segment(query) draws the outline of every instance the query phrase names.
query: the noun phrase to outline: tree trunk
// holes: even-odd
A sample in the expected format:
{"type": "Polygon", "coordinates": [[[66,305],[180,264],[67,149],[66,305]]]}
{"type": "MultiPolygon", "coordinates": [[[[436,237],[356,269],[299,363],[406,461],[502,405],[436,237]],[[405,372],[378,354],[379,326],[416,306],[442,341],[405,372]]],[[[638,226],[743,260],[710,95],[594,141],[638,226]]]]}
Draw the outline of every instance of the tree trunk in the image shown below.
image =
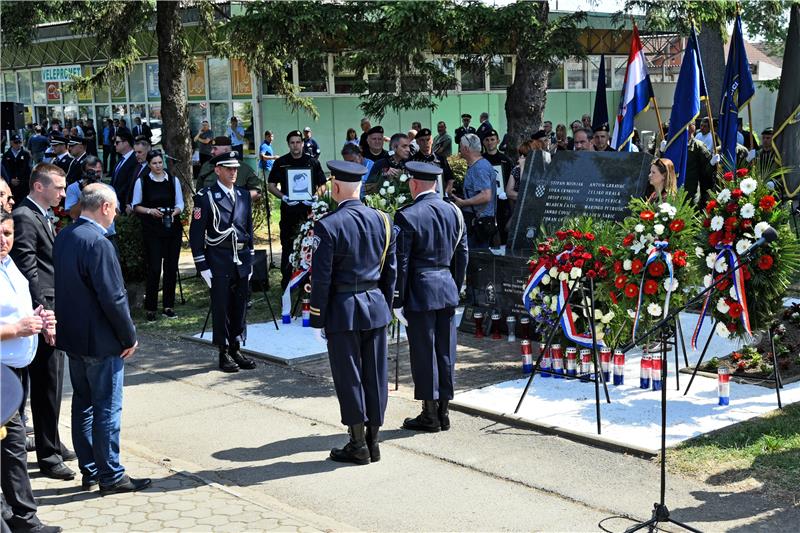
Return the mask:
{"type": "Polygon", "coordinates": [[[190,201],[192,176],[191,153],[191,142],[188,122],[187,97],[184,89],[186,70],[188,60],[183,38],[180,11],[180,2],[175,1],[159,0],[157,4],[157,12],[156,31],[158,43],[159,77],[159,88],[161,95],[162,133],[162,145],[166,153],[173,157],[168,162],[169,169],[181,182],[185,198],[190,201]]]}
{"type": "MultiPolygon", "coordinates": [[[[533,133],[540,129],[547,98],[547,88],[552,69],[547,62],[541,61],[529,54],[525,54],[522,50],[517,51],[514,81],[508,88],[505,106],[507,123],[508,141],[507,153],[516,161],[517,146],[524,140],[530,139],[533,133]]],[[[536,16],[543,28],[548,24],[549,8],[547,2],[541,2],[539,11],[536,16]]]]}
{"type": "Polygon", "coordinates": [[[717,29],[710,26],[704,27],[698,36],[698,43],[700,50],[708,92],[710,106],[714,117],[718,117],[722,94],[725,69],[725,54],[722,36],[717,29]]]}

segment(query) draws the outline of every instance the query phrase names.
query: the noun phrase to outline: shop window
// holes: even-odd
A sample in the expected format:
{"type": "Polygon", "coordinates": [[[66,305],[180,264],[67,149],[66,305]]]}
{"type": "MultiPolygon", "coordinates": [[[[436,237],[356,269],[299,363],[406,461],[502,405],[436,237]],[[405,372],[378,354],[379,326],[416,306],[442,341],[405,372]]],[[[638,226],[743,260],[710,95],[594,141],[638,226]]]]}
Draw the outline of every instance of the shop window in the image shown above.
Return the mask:
{"type": "Polygon", "coordinates": [[[229,120],[231,116],[230,107],[229,103],[210,103],[210,115],[211,127],[215,134],[216,135],[224,135],[229,124],[229,120]]]}
{"type": "Polygon", "coordinates": [[[44,81],[42,79],[40,70],[31,71],[32,90],[33,92],[32,96],[34,104],[46,104],[47,100],[46,95],[46,89],[44,81]]]}
{"type": "Polygon", "coordinates": [[[135,64],[128,77],[129,83],[130,98],[135,101],[145,101],[145,89],[144,64],[135,64]]]}
{"type": "Polygon", "coordinates": [[[302,92],[311,93],[323,93],[327,92],[327,81],[326,56],[318,57],[311,59],[302,59],[298,61],[298,83],[302,92]]]}
{"type": "Polygon", "coordinates": [[[489,66],[490,84],[490,90],[497,90],[504,89],[511,85],[513,74],[513,61],[511,56],[494,56],[489,66]]]}
{"type": "Polygon", "coordinates": [[[248,101],[246,102],[233,102],[233,115],[237,117],[239,125],[244,129],[245,135],[244,133],[245,140],[243,150],[245,155],[251,155],[255,153],[254,127],[253,122],[253,112],[252,103],[248,101]]]}
{"type": "Polygon", "coordinates": [[[342,66],[343,58],[337,55],[334,59],[334,92],[337,94],[356,94],[353,88],[355,84],[361,81],[354,71],[346,69],[342,66]]]}
{"type": "Polygon", "coordinates": [[[209,82],[209,91],[210,99],[215,100],[227,100],[230,96],[230,69],[228,59],[212,58],[208,58],[209,82]]]}
{"type": "Polygon", "coordinates": [[[552,89],[557,90],[564,89],[564,63],[560,63],[552,70],[548,83],[548,89],[552,89]]]}
{"type": "MultiPolygon", "coordinates": [[[[262,94],[267,95],[277,95],[277,84],[273,83],[272,81],[262,77],[262,94]]],[[[287,83],[292,84],[293,82],[293,67],[291,63],[284,66],[284,70],[286,78],[287,83]]]]}
{"type": "Polygon", "coordinates": [[[486,88],[486,83],[485,76],[486,70],[484,65],[480,63],[465,63],[461,65],[461,91],[484,91],[486,88]]]}
{"type": "Polygon", "coordinates": [[[30,104],[32,103],[31,83],[31,75],[30,71],[22,71],[17,73],[18,88],[19,94],[19,102],[30,104]]]}
{"type": "Polygon", "coordinates": [[[18,97],[16,85],[16,77],[14,72],[7,72],[9,71],[3,73],[3,79],[4,93],[3,98],[7,101],[16,102],[18,101],[18,97]]]}
{"type": "Polygon", "coordinates": [[[145,71],[147,94],[148,100],[156,100],[160,99],[159,76],[159,67],[158,63],[147,63],[145,66],[145,71]]]}
{"type": "Polygon", "coordinates": [[[447,90],[456,90],[457,86],[456,71],[456,66],[454,58],[444,57],[435,57],[432,61],[439,69],[444,74],[452,78],[452,80],[446,87],[447,90]]]}
{"type": "Polygon", "coordinates": [[[580,61],[566,61],[566,73],[567,89],[586,89],[586,79],[585,62],[578,60],[580,61]]]}

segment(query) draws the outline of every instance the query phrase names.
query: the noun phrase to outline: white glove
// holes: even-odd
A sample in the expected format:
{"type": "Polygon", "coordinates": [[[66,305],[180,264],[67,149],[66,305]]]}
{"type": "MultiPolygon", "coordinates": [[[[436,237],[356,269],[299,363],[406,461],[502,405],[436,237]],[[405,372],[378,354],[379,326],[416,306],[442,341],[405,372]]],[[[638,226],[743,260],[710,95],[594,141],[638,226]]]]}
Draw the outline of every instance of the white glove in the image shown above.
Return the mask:
{"type": "Polygon", "coordinates": [[[401,307],[393,309],[393,314],[404,327],[408,327],[408,322],[404,315],[403,309],[404,308],[401,307]]]}
{"type": "Polygon", "coordinates": [[[498,191],[497,198],[501,200],[506,200],[508,199],[506,194],[504,190],[499,192],[498,191]]]}
{"type": "Polygon", "coordinates": [[[294,206],[298,205],[299,202],[297,201],[291,201],[288,199],[288,195],[285,195],[281,197],[282,202],[283,202],[289,206],[294,206]]]}
{"type": "Polygon", "coordinates": [[[662,140],[660,144],[660,151],[661,153],[665,152],[666,148],[667,148],[667,144],[666,140],[662,140]]]}
{"type": "Polygon", "coordinates": [[[718,154],[714,154],[710,160],[710,165],[712,166],[716,166],[720,161],[720,155],[718,154]]]}
{"type": "Polygon", "coordinates": [[[200,274],[208,286],[210,288],[211,288],[212,282],[212,274],[209,268],[208,270],[201,271],[200,274]]]}
{"type": "Polygon", "coordinates": [[[751,162],[756,156],[756,150],[752,149],[748,152],[746,159],[747,162],[751,162]]]}

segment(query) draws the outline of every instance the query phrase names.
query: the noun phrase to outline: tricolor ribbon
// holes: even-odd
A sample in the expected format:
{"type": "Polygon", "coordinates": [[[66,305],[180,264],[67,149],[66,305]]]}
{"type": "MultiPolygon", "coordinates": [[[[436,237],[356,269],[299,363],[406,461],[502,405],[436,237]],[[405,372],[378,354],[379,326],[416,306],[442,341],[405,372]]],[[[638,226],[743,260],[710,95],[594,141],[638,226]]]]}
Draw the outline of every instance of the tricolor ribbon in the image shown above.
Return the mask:
{"type": "Polygon", "coordinates": [[[532,311],[533,304],[531,294],[541,281],[544,276],[549,272],[544,261],[540,259],[537,265],[529,277],[522,295],[522,301],[527,313],[533,316],[532,311]]]}
{"type": "MultiPolygon", "coordinates": [[[[594,344],[599,347],[605,347],[604,343],[599,340],[595,342],[590,334],[582,334],[578,332],[573,319],[571,307],[568,302],[569,288],[567,280],[562,280],[560,283],[557,305],[557,310],[561,315],[561,323],[562,329],[567,339],[572,342],[586,348],[592,348],[594,344]],[[561,313],[562,308],[566,309],[561,313]]],[[[591,308],[587,311],[591,314],[591,308]]],[[[590,319],[594,320],[594,316],[590,319]]]]}
{"type": "MultiPolygon", "coordinates": [[[[741,320],[747,334],[752,336],[747,300],[746,296],[744,275],[742,271],[739,267],[739,259],[731,245],[718,245],[716,249],[720,250],[717,256],[712,267],[712,284],[717,270],[716,267],[720,261],[728,257],[728,264],[731,271],[732,280],[736,295],[737,302],[742,306],[741,320]]],[[[692,348],[696,350],[697,344],[697,340],[714,290],[710,290],[707,294],[703,304],[699,318],[692,336],[691,343],[692,348]]]]}
{"type": "Polygon", "coordinates": [[[282,318],[284,323],[287,323],[288,318],[290,321],[291,309],[291,291],[300,284],[305,277],[310,273],[310,268],[305,269],[299,269],[294,272],[287,285],[282,297],[282,318]]]}
{"type": "Polygon", "coordinates": [[[672,254],[665,250],[670,244],[666,241],[654,241],[654,246],[649,252],[646,262],[643,268],[639,290],[638,301],[635,313],[632,334],[632,338],[635,342],[641,311],[641,307],[643,296],[643,291],[645,280],[645,276],[648,266],[657,260],[663,258],[669,273],[669,284],[664,305],[662,317],[666,317],[669,312],[670,301],[674,282],[674,272],[672,258],[672,254]]]}

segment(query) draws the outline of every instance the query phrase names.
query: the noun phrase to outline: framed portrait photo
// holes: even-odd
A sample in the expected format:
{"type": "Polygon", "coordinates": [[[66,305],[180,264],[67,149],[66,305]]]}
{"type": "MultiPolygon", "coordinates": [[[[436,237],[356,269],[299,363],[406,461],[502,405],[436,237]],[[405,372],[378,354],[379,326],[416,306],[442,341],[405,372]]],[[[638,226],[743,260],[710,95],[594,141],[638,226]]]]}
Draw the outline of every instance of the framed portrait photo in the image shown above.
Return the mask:
{"type": "Polygon", "coordinates": [[[312,172],[310,168],[297,168],[293,169],[287,169],[288,195],[290,201],[308,201],[312,199],[314,191],[313,187],[312,172]]]}

